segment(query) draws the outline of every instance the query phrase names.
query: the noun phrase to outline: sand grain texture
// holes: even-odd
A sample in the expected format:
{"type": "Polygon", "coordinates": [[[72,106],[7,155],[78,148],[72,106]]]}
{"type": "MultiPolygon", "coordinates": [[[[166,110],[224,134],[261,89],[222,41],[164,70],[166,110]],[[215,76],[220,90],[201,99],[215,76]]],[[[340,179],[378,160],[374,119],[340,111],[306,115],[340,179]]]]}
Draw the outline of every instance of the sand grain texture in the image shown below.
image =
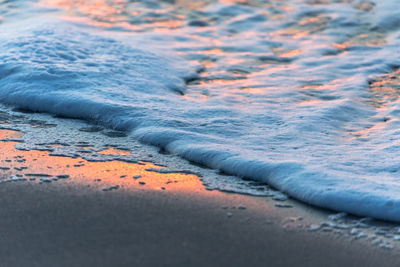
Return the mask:
{"type": "Polygon", "coordinates": [[[397,252],[375,248],[359,242],[350,242],[347,237],[337,238],[324,234],[304,231],[292,231],[282,228],[279,221],[284,213],[279,213],[261,198],[210,192],[196,192],[192,194],[139,190],[133,192],[122,190],[105,193],[77,186],[47,185],[20,183],[9,183],[0,186],[0,230],[0,256],[3,266],[208,266],[398,266],[399,262],[397,252]],[[229,218],[221,205],[243,203],[247,206],[247,210],[232,210],[233,216],[229,218]]]}

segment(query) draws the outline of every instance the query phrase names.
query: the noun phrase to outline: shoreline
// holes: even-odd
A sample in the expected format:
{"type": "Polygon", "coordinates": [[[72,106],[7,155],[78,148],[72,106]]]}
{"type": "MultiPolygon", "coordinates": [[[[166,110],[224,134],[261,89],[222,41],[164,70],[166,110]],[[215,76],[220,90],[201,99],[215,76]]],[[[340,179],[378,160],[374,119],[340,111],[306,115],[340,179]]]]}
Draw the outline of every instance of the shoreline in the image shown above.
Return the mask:
{"type": "MultiPolygon", "coordinates": [[[[196,175],[181,173],[167,173],[147,171],[155,167],[162,168],[149,163],[131,163],[114,161],[102,162],[89,162],[80,158],[50,156],[48,151],[21,151],[14,148],[22,133],[2,130],[1,142],[0,155],[2,183],[0,189],[2,207],[0,211],[0,229],[4,230],[0,237],[0,255],[5,266],[84,266],[89,265],[112,266],[197,265],[226,266],[230,265],[241,266],[249,265],[260,266],[357,266],[394,266],[400,263],[398,246],[388,250],[373,244],[365,238],[356,240],[346,233],[338,234],[328,228],[322,228],[318,231],[310,231],[310,226],[327,219],[329,212],[315,209],[309,206],[290,200],[281,203],[270,198],[207,190],[196,175]]],[[[102,153],[127,153],[111,148],[102,153]]]]}
{"type": "MultiPolygon", "coordinates": [[[[286,228],[281,224],[285,220],[290,220],[297,211],[288,211],[277,208],[263,198],[214,192],[199,191],[191,193],[134,189],[122,189],[109,192],[102,192],[78,185],[14,183],[7,183],[0,187],[1,201],[0,228],[5,230],[0,237],[3,264],[7,266],[72,266],[98,265],[103,266],[130,266],[134,265],[147,266],[161,265],[174,266],[178,265],[239,266],[339,266],[395,266],[400,263],[398,250],[384,250],[361,241],[353,241],[345,235],[337,237],[331,233],[306,231],[296,228],[296,223],[286,228]],[[238,209],[239,205],[247,209],[238,209]]],[[[305,217],[305,222],[311,218],[305,217]]]]}

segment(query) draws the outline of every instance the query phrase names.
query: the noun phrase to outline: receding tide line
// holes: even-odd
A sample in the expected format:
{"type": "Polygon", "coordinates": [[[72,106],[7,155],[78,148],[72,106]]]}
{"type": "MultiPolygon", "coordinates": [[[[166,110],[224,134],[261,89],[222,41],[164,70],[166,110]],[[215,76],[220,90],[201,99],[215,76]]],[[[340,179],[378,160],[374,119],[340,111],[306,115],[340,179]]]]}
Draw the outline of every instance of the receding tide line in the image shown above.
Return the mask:
{"type": "MultiPolygon", "coordinates": [[[[123,189],[128,190],[133,189],[163,191],[170,191],[191,192],[205,188],[197,176],[190,173],[175,171],[163,171],[165,167],[158,166],[151,163],[143,163],[139,164],[116,160],[110,161],[99,161],[93,162],[77,157],[76,158],[55,156],[51,155],[48,151],[30,150],[20,150],[14,147],[19,142],[0,142],[0,183],[17,182],[24,182],[37,183],[42,185],[56,183],[75,183],[89,186],[94,189],[98,189],[104,192],[123,189]]],[[[0,137],[7,136],[20,137],[23,133],[10,130],[0,130],[0,137]]]]}
{"type": "Polygon", "coordinates": [[[203,149],[198,144],[194,145],[181,132],[179,140],[166,138],[162,136],[171,136],[166,132],[148,132],[144,129],[137,129],[134,133],[142,142],[160,147],[165,150],[178,155],[188,160],[213,169],[217,169],[227,174],[260,181],[268,184],[296,199],[312,205],[337,211],[345,212],[364,217],[369,217],[396,222],[400,222],[400,187],[395,187],[366,180],[361,177],[357,179],[346,179],[346,177],[328,175],[322,172],[309,170],[299,163],[289,162],[272,163],[246,159],[232,153],[221,151],[203,149]]]}
{"type": "MultiPolygon", "coordinates": [[[[241,114],[236,121],[227,124],[231,116],[240,113],[224,102],[202,106],[194,107],[192,102],[179,102],[175,92],[185,92],[184,77],[192,75],[186,64],[177,64],[150,51],[136,48],[117,41],[57,20],[36,22],[32,21],[20,28],[3,27],[0,36],[0,56],[6,64],[0,65],[0,101],[17,107],[103,123],[107,127],[127,130],[134,129],[133,134],[143,142],[161,147],[186,159],[226,173],[267,183],[297,199],[313,205],[363,216],[368,216],[386,220],[400,221],[400,188],[397,184],[380,182],[378,173],[374,173],[374,179],[353,176],[349,179],[350,172],[342,174],[308,165],[300,159],[296,162],[285,162],[285,152],[281,150],[280,161],[273,161],[268,158],[253,160],[242,154],[240,145],[229,147],[227,143],[234,143],[235,136],[224,136],[234,125],[252,114],[248,112],[241,114]],[[212,134],[215,119],[223,128],[212,134]],[[218,144],[222,143],[237,152],[230,152],[218,144]],[[190,120],[199,116],[201,120],[192,124],[190,120]],[[203,123],[210,126],[199,131],[203,123]],[[180,106],[175,112],[171,107],[180,106]],[[167,128],[158,131],[163,125],[167,128]],[[188,116],[182,121],[182,115],[188,116]]],[[[314,106],[303,112],[293,105],[292,115],[295,119],[308,116],[310,111],[318,122],[301,120],[301,124],[314,124],[312,128],[324,127],[328,134],[336,134],[329,129],[336,127],[332,123],[344,124],[350,119],[348,113],[363,119],[372,113],[361,108],[352,109],[358,102],[352,101],[353,94],[347,95],[348,86],[342,87],[338,99],[327,111],[324,105],[314,106]],[[336,116],[339,111],[343,116],[336,116]]],[[[370,73],[362,70],[367,66],[375,66],[376,60],[356,51],[347,51],[356,59],[360,59],[361,65],[348,65],[363,77],[370,73]]],[[[273,121],[278,128],[282,117],[270,118],[256,112],[253,122],[262,117],[261,129],[266,129],[273,121]]],[[[337,73],[345,62],[337,66],[331,57],[330,64],[321,68],[324,74],[328,66],[337,73]]],[[[317,143],[310,142],[313,149],[308,156],[325,148],[317,143]]],[[[346,81],[359,74],[330,77],[346,81]]],[[[390,63],[383,63],[372,69],[387,69],[390,63]]],[[[257,140],[260,144],[255,150],[263,150],[263,136],[257,140]]],[[[239,133],[241,137],[240,143],[246,140],[246,129],[239,133]]],[[[298,139],[298,128],[294,127],[291,135],[298,139]]],[[[380,58],[388,58],[388,52],[374,55],[380,58]]],[[[276,96],[276,102],[286,99],[286,95],[276,96]]],[[[346,146],[341,152],[352,152],[352,147],[346,146]]],[[[288,78],[280,71],[273,75],[288,78]]],[[[261,110],[271,110],[273,106],[266,105],[261,110]]],[[[274,142],[275,132],[267,136],[274,142]]],[[[373,163],[374,155],[370,151],[371,157],[369,163],[373,163]]],[[[302,61],[310,62],[313,58],[306,58],[302,61]]],[[[309,139],[300,141],[304,146],[309,139]]],[[[302,76],[305,65],[300,68],[302,76]]],[[[328,162],[338,158],[327,158],[328,162]]],[[[350,56],[348,62],[355,62],[350,56]]],[[[313,131],[306,131],[312,137],[313,131]]]]}

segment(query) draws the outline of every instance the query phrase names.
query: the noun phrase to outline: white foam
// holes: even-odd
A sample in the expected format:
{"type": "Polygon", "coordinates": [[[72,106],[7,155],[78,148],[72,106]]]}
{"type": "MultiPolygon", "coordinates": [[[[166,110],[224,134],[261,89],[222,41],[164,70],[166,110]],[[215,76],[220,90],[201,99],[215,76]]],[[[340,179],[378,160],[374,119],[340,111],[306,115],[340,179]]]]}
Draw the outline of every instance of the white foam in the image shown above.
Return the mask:
{"type": "Polygon", "coordinates": [[[136,34],[125,34],[121,40],[109,32],[102,32],[57,18],[53,21],[42,17],[0,24],[0,101],[23,108],[93,121],[114,128],[127,131],[143,142],[161,147],[184,158],[227,173],[265,182],[302,201],[343,212],[400,222],[400,160],[397,156],[399,141],[399,102],[387,103],[383,109],[367,103],[374,100],[368,88],[369,79],[400,66],[400,58],[397,52],[400,42],[398,14],[399,3],[389,0],[376,2],[372,12],[358,10],[353,3],[347,4],[310,5],[295,1],[290,4],[291,9],[282,9],[284,19],[274,18],[273,10],[235,4],[215,3],[203,8],[205,18],[218,18],[215,26],[203,31],[187,27],[170,33],[136,34]],[[170,46],[172,51],[181,51],[184,57],[200,61],[204,58],[204,51],[219,49],[222,53],[214,55],[217,63],[208,69],[205,83],[187,87],[184,80],[195,76],[195,68],[185,60],[178,60],[147,46],[153,41],[158,42],[156,46],[170,46]],[[380,36],[375,41],[385,41],[375,45],[347,41],[363,31],[380,36]],[[320,20],[320,29],[306,23],[309,16],[320,20]],[[276,50],[301,52],[288,57],[279,55],[276,50]],[[242,70],[244,77],[233,76],[229,68],[242,70]],[[350,43],[345,50],[339,51],[334,45],[346,42],[350,43]],[[228,77],[225,83],[209,82],[222,77],[228,77]],[[210,40],[217,40],[219,45],[210,48],[210,40]],[[298,24],[303,19],[306,26],[298,24]]]}

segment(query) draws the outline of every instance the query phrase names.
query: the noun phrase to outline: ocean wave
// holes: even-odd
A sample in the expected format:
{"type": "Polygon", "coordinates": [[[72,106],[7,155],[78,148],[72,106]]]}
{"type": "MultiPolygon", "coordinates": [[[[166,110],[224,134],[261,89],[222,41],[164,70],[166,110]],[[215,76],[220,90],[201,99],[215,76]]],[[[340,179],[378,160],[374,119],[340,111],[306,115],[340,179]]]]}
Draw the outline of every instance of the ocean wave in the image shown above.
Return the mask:
{"type": "MultiPolygon", "coordinates": [[[[388,220],[400,221],[400,184],[399,180],[400,162],[397,158],[398,138],[398,85],[396,81],[400,59],[397,52],[400,40],[398,16],[391,6],[398,6],[394,1],[335,3],[320,4],[314,3],[290,2],[289,7],[271,6],[255,1],[254,6],[250,5],[219,3],[203,4],[202,12],[192,11],[191,16],[176,14],[176,19],[187,20],[159,26],[161,20],[151,23],[147,20],[133,23],[121,33],[126,18],[118,16],[118,31],[113,28],[112,19],[100,30],[63,18],[44,18],[45,11],[21,22],[6,22],[0,25],[3,30],[0,35],[0,101],[17,107],[87,120],[129,132],[144,143],[155,145],[189,160],[233,175],[258,180],[269,184],[304,202],[340,211],[388,220]],[[144,31],[132,30],[133,24],[144,31]],[[169,52],[159,52],[163,45],[169,52]]],[[[93,24],[99,20],[84,14],[93,24]]],[[[164,15],[170,20],[173,12],[164,15]]],[[[147,19],[151,14],[143,12],[147,19]]]]}

